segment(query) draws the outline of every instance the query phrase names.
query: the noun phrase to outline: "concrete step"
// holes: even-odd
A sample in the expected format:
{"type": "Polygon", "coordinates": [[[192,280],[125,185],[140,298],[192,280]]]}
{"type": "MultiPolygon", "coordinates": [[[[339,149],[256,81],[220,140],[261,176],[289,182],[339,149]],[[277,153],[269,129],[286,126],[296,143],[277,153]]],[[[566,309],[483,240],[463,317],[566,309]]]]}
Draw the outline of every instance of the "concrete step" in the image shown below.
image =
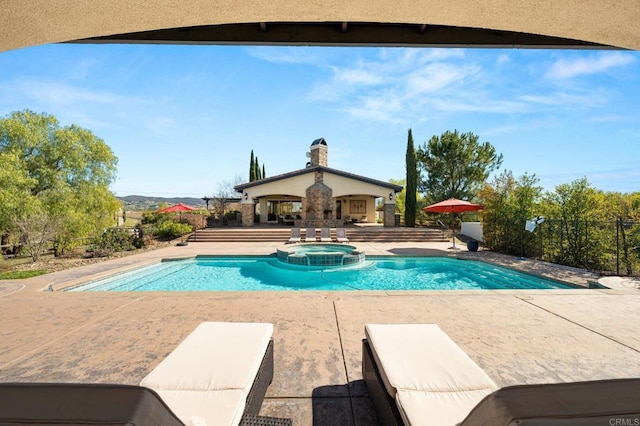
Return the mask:
{"type": "MultiPolygon", "coordinates": [[[[347,237],[354,242],[380,242],[425,241],[443,241],[449,239],[449,233],[439,229],[427,228],[409,228],[356,227],[347,229],[347,237]]],[[[189,242],[270,242],[279,241],[286,242],[290,236],[291,232],[290,228],[235,228],[225,229],[210,228],[201,230],[189,238],[189,242]]],[[[332,229],[331,235],[335,238],[335,229],[332,229]]]]}

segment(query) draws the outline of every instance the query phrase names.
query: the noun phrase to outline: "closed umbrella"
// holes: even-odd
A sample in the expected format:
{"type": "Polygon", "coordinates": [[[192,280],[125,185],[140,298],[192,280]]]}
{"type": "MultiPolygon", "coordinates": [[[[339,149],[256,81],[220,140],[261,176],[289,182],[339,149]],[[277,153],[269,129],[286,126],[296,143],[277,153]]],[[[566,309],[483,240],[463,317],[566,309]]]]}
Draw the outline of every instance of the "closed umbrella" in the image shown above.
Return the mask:
{"type": "MultiPolygon", "coordinates": [[[[424,212],[435,213],[441,213],[454,214],[471,211],[475,211],[480,210],[484,208],[481,204],[475,204],[467,201],[461,200],[454,198],[450,198],[450,199],[439,202],[423,208],[424,212]]],[[[455,249],[455,235],[453,235],[453,249],[455,249]]]]}

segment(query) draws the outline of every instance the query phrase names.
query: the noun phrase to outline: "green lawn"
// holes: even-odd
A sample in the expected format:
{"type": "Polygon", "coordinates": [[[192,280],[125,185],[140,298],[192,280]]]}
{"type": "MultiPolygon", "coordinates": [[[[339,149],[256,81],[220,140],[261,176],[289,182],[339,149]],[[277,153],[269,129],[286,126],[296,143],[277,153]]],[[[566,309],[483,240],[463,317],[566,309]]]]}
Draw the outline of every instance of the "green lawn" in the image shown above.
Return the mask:
{"type": "Polygon", "coordinates": [[[0,280],[19,279],[24,279],[44,274],[47,272],[44,270],[31,270],[29,271],[13,271],[0,273],[0,280]]]}

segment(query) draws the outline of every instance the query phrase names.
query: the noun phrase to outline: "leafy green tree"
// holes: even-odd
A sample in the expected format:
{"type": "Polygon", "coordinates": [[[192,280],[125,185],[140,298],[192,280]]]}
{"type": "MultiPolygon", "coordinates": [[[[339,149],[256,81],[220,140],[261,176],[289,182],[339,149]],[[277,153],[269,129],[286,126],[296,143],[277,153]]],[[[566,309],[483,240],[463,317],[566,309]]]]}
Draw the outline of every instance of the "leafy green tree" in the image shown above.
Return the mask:
{"type": "Polygon", "coordinates": [[[258,180],[262,179],[261,169],[260,168],[258,158],[256,155],[254,164],[256,180],[258,180]]]}
{"type": "Polygon", "coordinates": [[[404,214],[405,220],[405,226],[410,227],[415,227],[417,203],[417,185],[418,177],[416,153],[411,129],[409,129],[406,153],[406,191],[405,210],[404,214]]]}
{"type": "Polygon", "coordinates": [[[551,223],[545,227],[548,242],[546,250],[551,257],[552,261],[566,265],[596,269],[601,267],[604,261],[605,239],[601,229],[590,227],[590,222],[601,220],[605,214],[600,207],[605,195],[592,187],[585,177],[566,184],[556,186],[555,191],[547,193],[544,198],[545,216],[559,219],[557,224],[554,228],[551,223]]]}
{"type": "Polygon", "coordinates": [[[479,198],[485,208],[481,213],[483,225],[484,241],[485,245],[495,251],[520,256],[530,255],[534,253],[540,255],[537,235],[525,232],[524,228],[526,220],[541,214],[539,207],[542,189],[538,184],[539,180],[535,175],[524,174],[516,180],[510,171],[504,171],[491,182],[486,184],[479,193],[479,198]]]}
{"type": "Polygon", "coordinates": [[[257,157],[251,149],[250,163],[249,180],[250,182],[262,179],[266,177],[265,167],[264,163],[261,168],[257,157]]]}
{"type": "Polygon", "coordinates": [[[628,276],[632,276],[640,267],[640,193],[630,194],[612,193],[608,193],[604,195],[603,209],[609,221],[615,221],[618,235],[619,245],[619,252],[621,265],[615,265],[611,265],[610,269],[617,271],[621,266],[628,276]]]}
{"type": "MultiPolygon", "coordinates": [[[[22,160],[18,154],[14,152],[4,152],[0,149],[0,192],[0,236],[8,236],[13,231],[15,231],[16,219],[25,209],[26,204],[29,200],[31,189],[34,185],[34,179],[29,176],[27,171],[22,165],[22,160]]],[[[3,243],[7,243],[6,239],[3,243]]]]}
{"type": "MultiPolygon", "coordinates": [[[[11,205],[33,215],[33,222],[46,225],[48,230],[47,237],[53,240],[56,254],[61,254],[73,245],[78,243],[78,239],[101,231],[105,226],[114,224],[114,215],[121,204],[107,188],[115,177],[117,160],[110,148],[100,139],[87,130],[74,125],[62,127],[54,116],[26,111],[15,112],[0,121],[0,155],[8,158],[17,178],[17,184],[9,187],[1,186],[7,192],[0,196],[10,200],[22,196],[22,206],[11,205]],[[43,214],[48,220],[39,220],[43,214]]],[[[27,226],[24,215],[19,218],[23,232],[31,232],[33,226],[27,226]]],[[[7,213],[0,213],[0,220],[7,220],[7,213]]]]}
{"type": "Polygon", "coordinates": [[[447,131],[440,136],[433,136],[429,141],[418,148],[417,155],[419,170],[424,172],[425,179],[421,180],[420,185],[421,191],[426,193],[427,198],[433,202],[447,199],[452,197],[467,200],[473,199],[492,172],[501,166],[503,158],[501,154],[497,154],[495,148],[488,142],[480,143],[478,136],[470,132],[461,134],[456,130],[452,131],[447,131]]]}

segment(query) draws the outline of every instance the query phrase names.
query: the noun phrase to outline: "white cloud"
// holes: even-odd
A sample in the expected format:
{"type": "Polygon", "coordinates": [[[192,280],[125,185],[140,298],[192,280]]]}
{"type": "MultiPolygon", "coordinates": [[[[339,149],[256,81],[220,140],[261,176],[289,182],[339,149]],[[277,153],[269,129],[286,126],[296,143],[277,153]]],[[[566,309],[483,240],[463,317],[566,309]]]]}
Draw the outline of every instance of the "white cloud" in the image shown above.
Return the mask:
{"type": "Polygon", "coordinates": [[[383,82],[383,78],[375,73],[364,69],[346,69],[334,67],[335,81],[351,85],[375,85],[383,82]]]}
{"type": "Polygon", "coordinates": [[[430,64],[415,72],[407,75],[406,82],[407,83],[406,90],[416,95],[440,91],[458,83],[463,82],[481,71],[479,68],[474,66],[457,66],[453,64],[439,63],[430,64]]]}
{"type": "Polygon", "coordinates": [[[138,101],[137,99],[122,95],[106,92],[96,91],[59,82],[18,80],[12,84],[13,90],[19,93],[23,97],[48,105],[65,105],[81,103],[114,104],[125,102],[138,101]]]}
{"type": "Polygon", "coordinates": [[[521,96],[519,100],[532,104],[536,104],[539,106],[547,106],[549,107],[562,106],[566,108],[594,108],[607,104],[607,96],[604,92],[597,90],[574,93],[562,92],[558,92],[546,94],[526,95],[521,96]]]}
{"type": "Polygon", "coordinates": [[[398,124],[403,121],[396,116],[404,109],[402,99],[392,93],[380,93],[379,96],[361,97],[358,101],[353,103],[352,106],[341,109],[354,117],[375,121],[386,122],[398,124]]]}
{"type": "Polygon", "coordinates": [[[352,116],[369,120],[393,123],[401,123],[407,120],[420,120],[423,115],[423,107],[438,96],[444,96],[475,80],[481,69],[477,64],[458,64],[456,60],[466,57],[463,50],[416,49],[383,49],[374,57],[361,57],[351,63],[331,66],[332,74],[329,80],[316,84],[311,93],[311,101],[337,104],[334,108],[352,116]]]}
{"type": "Polygon", "coordinates": [[[612,68],[623,66],[633,63],[635,59],[632,55],[620,52],[606,52],[587,57],[583,57],[575,59],[561,59],[557,61],[550,67],[545,76],[552,79],[567,79],[579,75],[594,74],[606,71],[612,68]]]}
{"type": "Polygon", "coordinates": [[[497,59],[496,62],[500,65],[508,63],[512,60],[511,59],[508,54],[500,54],[497,59]]]}
{"type": "Polygon", "coordinates": [[[470,97],[472,96],[457,95],[448,97],[440,97],[432,100],[431,105],[438,110],[452,112],[478,112],[489,113],[508,114],[518,112],[527,112],[529,109],[527,105],[521,102],[496,99],[488,100],[486,95],[470,97]]]}
{"type": "MultiPolygon", "coordinates": [[[[371,51],[364,49],[345,56],[342,50],[333,48],[320,52],[316,49],[299,51],[294,48],[280,48],[255,51],[265,60],[311,64],[324,72],[325,77],[312,83],[308,100],[361,119],[397,124],[408,124],[431,119],[439,113],[474,113],[507,114],[551,111],[559,107],[566,111],[573,110],[596,109],[606,105],[612,94],[601,88],[573,90],[565,85],[560,91],[556,85],[537,85],[534,92],[530,85],[518,83],[518,60],[518,56],[509,52],[493,56],[490,62],[483,62],[483,55],[474,55],[463,49],[431,49],[387,48],[371,51]],[[517,76],[503,82],[504,73],[517,76]],[[321,53],[322,61],[314,56],[321,53]]],[[[547,75],[563,79],[588,72],[599,72],[636,61],[635,57],[623,52],[603,52],[576,60],[564,59],[557,61],[547,75]]]]}
{"type": "Polygon", "coordinates": [[[325,63],[326,54],[325,56],[317,49],[313,49],[308,47],[300,46],[282,47],[260,46],[247,48],[247,52],[254,57],[268,62],[292,64],[302,64],[321,65],[325,63]]]}

